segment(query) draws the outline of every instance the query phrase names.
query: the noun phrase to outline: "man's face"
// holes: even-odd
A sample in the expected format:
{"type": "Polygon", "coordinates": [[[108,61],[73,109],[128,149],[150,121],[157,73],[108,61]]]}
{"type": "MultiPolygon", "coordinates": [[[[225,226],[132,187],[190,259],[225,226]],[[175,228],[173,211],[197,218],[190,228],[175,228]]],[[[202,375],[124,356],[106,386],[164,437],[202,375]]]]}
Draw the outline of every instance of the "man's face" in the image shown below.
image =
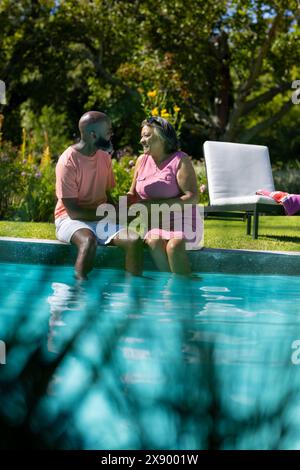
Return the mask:
{"type": "Polygon", "coordinates": [[[112,129],[111,121],[109,120],[103,120],[105,121],[100,121],[94,124],[94,128],[91,134],[95,147],[106,151],[112,151],[113,149],[111,138],[113,134],[112,129]]]}

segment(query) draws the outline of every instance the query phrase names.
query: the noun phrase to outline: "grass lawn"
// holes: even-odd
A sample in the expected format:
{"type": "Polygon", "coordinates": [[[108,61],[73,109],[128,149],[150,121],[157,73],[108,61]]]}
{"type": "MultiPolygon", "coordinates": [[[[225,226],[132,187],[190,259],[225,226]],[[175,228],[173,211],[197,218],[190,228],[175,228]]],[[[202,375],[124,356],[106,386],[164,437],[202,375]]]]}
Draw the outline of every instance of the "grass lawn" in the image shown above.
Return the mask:
{"type": "MultiPolygon", "coordinates": [[[[204,235],[205,247],[213,248],[244,249],[272,250],[285,251],[300,251],[300,216],[289,217],[285,216],[261,216],[259,223],[259,237],[256,241],[246,234],[246,222],[239,220],[205,220],[204,235]]],[[[54,224],[48,223],[0,221],[0,236],[34,238],[55,239],[55,229],[54,224]]]]}
{"type": "Polygon", "coordinates": [[[284,251],[300,251],[300,216],[291,217],[283,216],[261,216],[259,219],[259,238],[255,240],[252,239],[252,235],[246,235],[246,222],[239,220],[209,220],[205,221],[204,230],[204,243],[206,247],[217,248],[265,250],[284,251]]]}

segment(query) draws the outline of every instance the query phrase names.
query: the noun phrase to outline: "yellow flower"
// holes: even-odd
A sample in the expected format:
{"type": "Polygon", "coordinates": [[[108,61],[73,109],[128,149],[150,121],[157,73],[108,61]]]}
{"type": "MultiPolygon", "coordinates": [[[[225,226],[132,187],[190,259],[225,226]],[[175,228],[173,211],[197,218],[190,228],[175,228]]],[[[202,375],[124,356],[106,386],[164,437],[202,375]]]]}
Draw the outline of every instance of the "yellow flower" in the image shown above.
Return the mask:
{"type": "Polygon", "coordinates": [[[179,112],[181,108],[179,107],[175,104],[173,108],[174,112],[177,113],[179,112]]]}
{"type": "Polygon", "coordinates": [[[167,108],[166,110],[165,108],[161,110],[161,117],[166,118],[164,119],[168,119],[170,116],[170,115],[167,110],[167,108]]]}
{"type": "Polygon", "coordinates": [[[22,128],[22,136],[21,153],[21,160],[25,159],[26,158],[26,154],[27,140],[26,129],[24,128],[22,128]]]}
{"type": "Polygon", "coordinates": [[[27,161],[29,165],[30,165],[34,164],[35,160],[32,154],[30,153],[28,156],[27,161]]]}
{"type": "Polygon", "coordinates": [[[151,90],[153,91],[149,91],[147,94],[148,97],[151,98],[155,98],[157,95],[157,91],[155,90],[151,90]]]}
{"type": "Polygon", "coordinates": [[[43,153],[42,158],[40,163],[40,167],[41,169],[47,166],[51,161],[51,156],[49,146],[47,145],[44,150],[43,153]]]}
{"type": "Polygon", "coordinates": [[[158,108],[156,107],[151,110],[151,114],[154,116],[158,116],[159,112],[158,113],[158,108]]]}

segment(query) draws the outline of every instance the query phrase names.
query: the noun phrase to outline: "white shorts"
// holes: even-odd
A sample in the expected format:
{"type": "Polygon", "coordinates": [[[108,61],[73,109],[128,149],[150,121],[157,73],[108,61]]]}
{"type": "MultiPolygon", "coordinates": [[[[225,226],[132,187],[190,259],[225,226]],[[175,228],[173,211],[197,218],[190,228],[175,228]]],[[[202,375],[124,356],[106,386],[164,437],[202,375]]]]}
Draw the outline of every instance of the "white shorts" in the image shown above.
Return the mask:
{"type": "Polygon", "coordinates": [[[97,239],[98,244],[103,245],[107,244],[121,231],[126,228],[118,224],[99,221],[89,221],[75,220],[68,217],[60,217],[55,220],[56,232],[56,236],[58,240],[69,244],[74,233],[78,230],[83,228],[91,230],[95,235],[97,239]]]}

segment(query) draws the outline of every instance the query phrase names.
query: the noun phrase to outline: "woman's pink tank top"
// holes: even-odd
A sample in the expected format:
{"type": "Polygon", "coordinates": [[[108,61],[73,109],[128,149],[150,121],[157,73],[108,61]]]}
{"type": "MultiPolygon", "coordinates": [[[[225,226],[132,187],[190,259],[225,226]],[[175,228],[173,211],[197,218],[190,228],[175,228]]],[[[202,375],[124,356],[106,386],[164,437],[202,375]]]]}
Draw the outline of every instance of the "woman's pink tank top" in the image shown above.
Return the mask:
{"type": "MultiPolygon", "coordinates": [[[[141,199],[164,199],[180,197],[183,193],[178,185],[176,177],[180,161],[187,154],[181,151],[176,151],[163,161],[159,169],[152,156],[144,154],[137,174],[136,185],[136,192],[141,199]]],[[[201,219],[198,206],[194,203],[189,212],[175,212],[170,214],[170,231],[162,230],[159,226],[156,230],[153,226],[146,236],[154,231],[166,238],[170,238],[175,233],[182,233],[185,239],[193,243],[193,248],[197,249],[202,237],[203,229],[202,219],[201,219]],[[182,232],[178,232],[176,228],[176,220],[181,219],[182,232]]]]}
{"type": "Polygon", "coordinates": [[[170,198],[178,197],[182,195],[182,193],[178,185],[176,177],[180,161],[186,154],[181,151],[177,151],[170,155],[167,159],[162,162],[161,168],[159,168],[151,155],[144,154],[138,171],[136,182],[136,191],[141,199],[147,199],[170,198]]]}

